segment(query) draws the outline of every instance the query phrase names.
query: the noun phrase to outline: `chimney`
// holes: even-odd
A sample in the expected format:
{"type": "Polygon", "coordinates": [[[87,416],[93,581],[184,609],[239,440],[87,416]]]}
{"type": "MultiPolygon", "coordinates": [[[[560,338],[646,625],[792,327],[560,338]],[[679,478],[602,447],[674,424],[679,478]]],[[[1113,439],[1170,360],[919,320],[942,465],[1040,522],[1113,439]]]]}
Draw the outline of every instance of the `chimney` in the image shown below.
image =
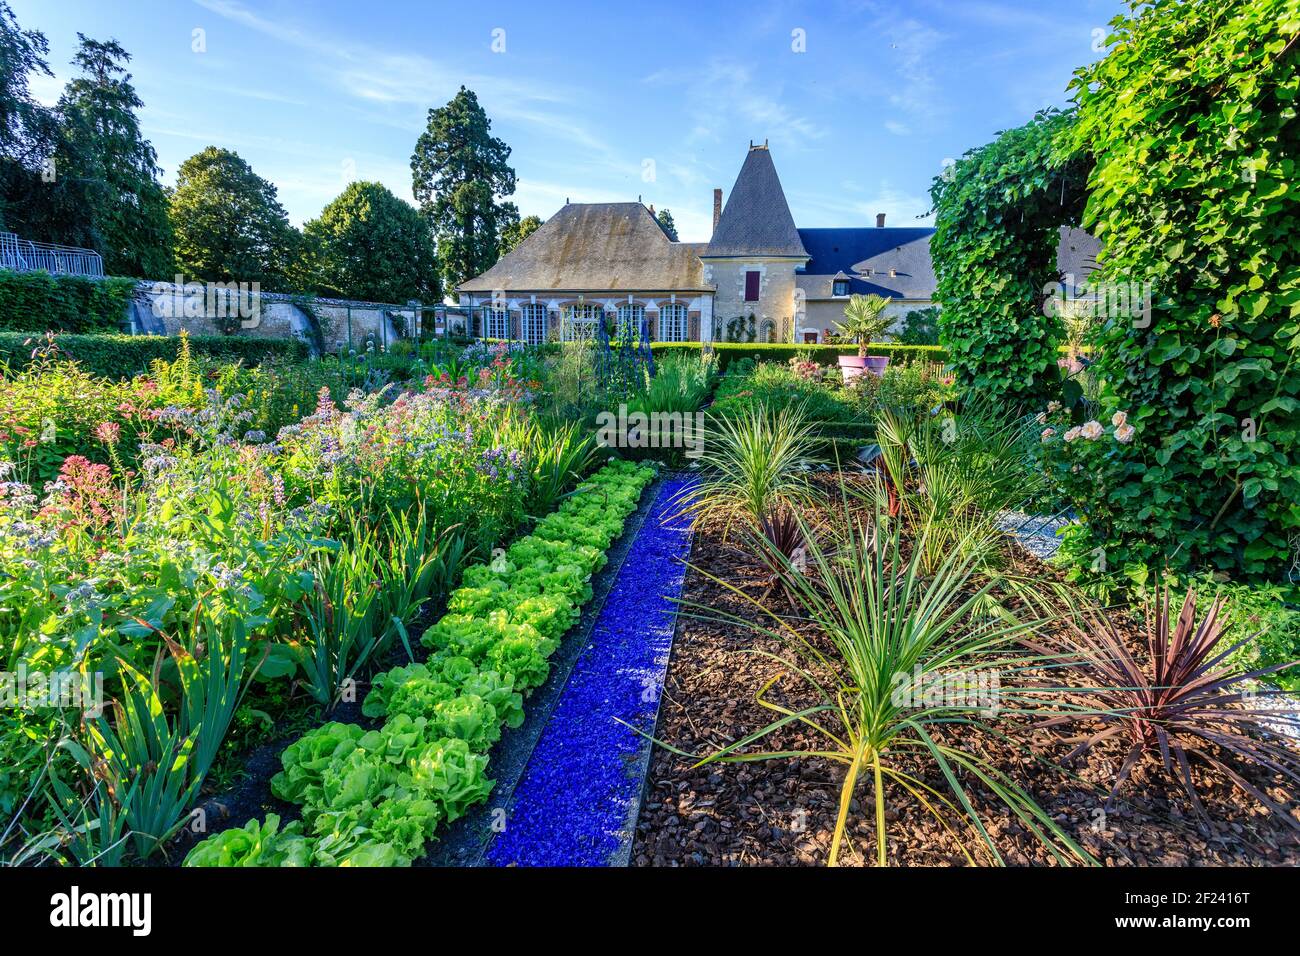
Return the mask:
{"type": "Polygon", "coordinates": [[[722,212],[722,188],[715,188],[713,192],[713,229],[716,231],[722,212]]]}
{"type": "Polygon", "coordinates": [[[651,215],[654,216],[655,214],[655,209],[653,204],[650,204],[648,208],[651,215]]]}
{"type": "Polygon", "coordinates": [[[885,225],[886,217],[886,213],[878,213],[876,217],[876,226],[879,228],[883,228],[885,225]]]}

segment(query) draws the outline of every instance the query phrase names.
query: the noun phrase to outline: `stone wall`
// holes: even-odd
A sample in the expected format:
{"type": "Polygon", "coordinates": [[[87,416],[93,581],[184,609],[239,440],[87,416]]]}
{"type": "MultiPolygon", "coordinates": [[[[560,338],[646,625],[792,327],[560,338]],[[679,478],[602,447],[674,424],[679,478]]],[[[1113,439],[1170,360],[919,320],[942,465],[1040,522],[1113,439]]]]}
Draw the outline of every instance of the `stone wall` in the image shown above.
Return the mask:
{"type": "MultiPolygon", "coordinates": [[[[842,299],[808,301],[804,303],[804,314],[797,319],[794,334],[795,340],[801,343],[804,339],[803,332],[814,330],[818,332],[818,342],[825,342],[827,334],[835,333],[836,323],[841,322],[844,316],[844,308],[848,301],[846,297],[842,299]]],[[[935,305],[931,300],[895,300],[885,309],[885,314],[893,318],[894,322],[890,329],[891,334],[901,330],[901,320],[909,312],[926,308],[935,305]]]]}
{"type": "MultiPolygon", "coordinates": [[[[713,306],[714,339],[721,342],[727,340],[727,323],[734,319],[754,315],[756,331],[770,321],[775,340],[780,341],[789,334],[795,312],[795,267],[803,260],[764,258],[749,259],[704,259],[705,281],[716,288],[713,306]],[[757,271],[760,275],[758,301],[745,301],[745,278],[748,271],[757,271]]],[[[764,336],[758,331],[757,340],[763,342],[764,336]]]]}
{"type": "Polygon", "coordinates": [[[132,334],[177,335],[183,329],[194,335],[230,334],[258,338],[300,338],[313,350],[337,353],[374,347],[383,348],[411,335],[425,313],[411,307],[386,306],[374,303],[309,298],[257,292],[215,283],[140,283],[128,308],[127,318],[132,334]]]}

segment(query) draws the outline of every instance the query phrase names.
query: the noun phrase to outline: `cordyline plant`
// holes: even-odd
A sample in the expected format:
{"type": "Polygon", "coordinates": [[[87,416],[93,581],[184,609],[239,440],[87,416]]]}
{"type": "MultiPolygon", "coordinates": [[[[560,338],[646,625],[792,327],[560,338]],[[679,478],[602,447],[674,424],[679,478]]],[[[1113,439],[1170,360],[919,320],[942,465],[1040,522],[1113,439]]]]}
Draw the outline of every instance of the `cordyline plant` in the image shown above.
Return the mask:
{"type": "Polygon", "coordinates": [[[1025,641],[1027,646],[1059,662],[1077,685],[1082,705],[1080,713],[1057,716],[1043,723],[1043,727],[1066,725],[1082,719],[1103,721],[1101,730],[1068,738],[1076,746],[1065,761],[1084,754],[1107,739],[1124,736],[1130,746],[1107,800],[1107,810],[1141,760],[1159,760],[1165,771],[1179,779],[1199,816],[1206,816],[1191,771],[1192,759],[1203,762],[1298,830],[1300,821],[1239,772],[1240,765],[1256,765],[1300,786],[1300,754],[1283,740],[1269,740],[1266,724],[1300,726],[1300,717],[1267,707],[1261,702],[1283,692],[1256,685],[1261,678],[1300,665],[1297,661],[1240,673],[1222,665],[1231,653],[1259,637],[1256,633],[1221,648],[1223,599],[1217,598],[1197,625],[1195,590],[1189,588],[1176,620],[1171,620],[1167,588],[1160,591],[1147,629],[1146,654],[1138,655],[1126,635],[1098,611],[1084,610],[1073,615],[1059,635],[1048,641],[1025,641]]]}
{"type": "Polygon", "coordinates": [[[701,461],[704,469],[701,481],[691,485],[674,500],[678,515],[689,516],[694,524],[708,518],[720,519],[728,532],[738,518],[752,528],[779,508],[816,501],[818,496],[806,477],[817,441],[809,412],[804,404],[790,404],[777,410],[760,403],[733,417],[717,417],[711,422],[701,461]]]}
{"type": "Polygon", "coordinates": [[[693,616],[738,627],[783,643],[786,654],[751,651],[779,663],[783,671],[762,687],[755,700],[778,715],[771,723],[699,760],[696,767],[716,762],[747,762],[789,758],[824,758],[845,767],[828,864],[838,865],[852,801],[864,777],[872,791],[878,864],[887,862],[886,806],[891,793],[915,800],[945,828],[971,863],[976,862],[952,823],[963,818],[978,834],[987,858],[1000,865],[1003,860],[968,789],[973,784],[994,795],[1062,864],[1093,861],[1020,786],[974,749],[964,749],[948,731],[1000,736],[990,717],[1018,701],[1018,692],[1001,685],[1002,677],[1037,660],[1019,645],[1043,622],[985,613],[995,583],[977,575],[979,547],[955,549],[932,574],[922,575],[915,553],[904,555],[899,528],[866,523],[845,508],[845,531],[833,546],[823,545],[800,517],[807,574],[771,552],[796,613],[788,617],[724,581],[701,572],[745,600],[757,614],[736,615],[702,605],[688,605],[693,616]],[[751,749],[790,723],[803,726],[820,738],[818,745],[795,749],[751,749]],[[796,708],[770,699],[770,691],[788,679],[812,702],[796,708]],[[831,646],[826,653],[799,628],[820,630],[831,646]],[[944,783],[933,787],[914,772],[921,763],[944,783]]]}

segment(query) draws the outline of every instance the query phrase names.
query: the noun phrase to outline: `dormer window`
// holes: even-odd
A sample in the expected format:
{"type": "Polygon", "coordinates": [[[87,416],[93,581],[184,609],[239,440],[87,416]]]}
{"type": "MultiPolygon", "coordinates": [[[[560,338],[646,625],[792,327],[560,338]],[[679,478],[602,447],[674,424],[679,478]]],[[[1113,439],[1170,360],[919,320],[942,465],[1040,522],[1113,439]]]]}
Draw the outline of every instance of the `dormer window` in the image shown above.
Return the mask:
{"type": "Polygon", "coordinates": [[[849,280],[836,278],[833,282],[833,296],[838,297],[847,296],[849,293],[849,280]]]}

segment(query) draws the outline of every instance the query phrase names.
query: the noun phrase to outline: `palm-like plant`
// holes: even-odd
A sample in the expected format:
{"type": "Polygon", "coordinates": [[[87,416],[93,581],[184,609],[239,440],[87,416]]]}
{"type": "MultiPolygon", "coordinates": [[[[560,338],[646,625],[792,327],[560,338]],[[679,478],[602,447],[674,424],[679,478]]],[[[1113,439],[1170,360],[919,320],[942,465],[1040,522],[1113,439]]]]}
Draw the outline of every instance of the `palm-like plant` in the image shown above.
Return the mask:
{"type": "Polygon", "coordinates": [[[882,297],[874,293],[865,296],[858,294],[852,295],[845,307],[844,321],[836,323],[837,332],[845,338],[858,342],[858,357],[866,358],[868,345],[886,331],[892,323],[893,319],[883,314],[892,301],[892,297],[882,297]]]}
{"type": "Polygon", "coordinates": [[[1026,426],[1013,414],[973,401],[951,418],[920,417],[884,409],[876,417],[876,434],[883,470],[867,493],[874,500],[889,503],[889,514],[897,514],[913,533],[922,552],[922,571],[928,574],[954,548],[987,543],[995,536],[995,516],[1031,496],[1041,478],[1026,467],[1026,426]]]}
{"type": "Polygon", "coordinates": [[[700,461],[705,468],[700,482],[685,489],[677,499],[678,512],[697,522],[706,518],[721,518],[728,532],[737,518],[743,518],[750,527],[757,527],[765,516],[786,505],[812,502],[819,497],[806,478],[816,441],[810,416],[803,404],[788,405],[775,412],[761,402],[737,416],[714,418],[700,461]]]}
{"type": "Polygon", "coordinates": [[[1180,780],[1198,814],[1204,813],[1192,776],[1191,761],[1196,759],[1221,772],[1229,781],[1298,830],[1300,822],[1239,773],[1239,764],[1254,764],[1300,785],[1300,754],[1284,742],[1266,739],[1266,724],[1288,724],[1300,730],[1300,717],[1268,708],[1262,701],[1283,692],[1255,687],[1260,678],[1300,665],[1298,661],[1238,674],[1222,665],[1231,653],[1259,635],[1251,635],[1220,649],[1222,599],[1216,599],[1198,626],[1194,590],[1189,588],[1176,621],[1171,619],[1167,591],[1160,591],[1147,628],[1146,655],[1140,656],[1113,622],[1093,609],[1077,609],[1059,635],[1047,640],[1026,642],[1029,647],[1057,659],[1079,686],[1080,710],[1047,720],[1042,726],[1069,724],[1081,719],[1102,721],[1102,729],[1069,738],[1076,746],[1067,761],[1116,736],[1126,736],[1130,746],[1111,790],[1108,808],[1142,759],[1159,759],[1165,771],[1180,780]]]}
{"type": "Polygon", "coordinates": [[[965,818],[980,836],[988,857],[998,864],[1003,860],[966,787],[976,783],[998,797],[1061,863],[1092,860],[1011,778],[973,749],[964,749],[941,732],[951,729],[992,733],[989,712],[1005,711],[1018,697],[1000,684],[1002,676],[1037,659],[1024,655],[1017,642],[1031,634],[1040,622],[985,614],[993,582],[976,583],[976,562],[955,549],[931,575],[922,575],[918,559],[903,555],[899,530],[864,524],[845,510],[846,534],[833,549],[826,547],[804,526],[806,575],[784,560],[780,572],[798,616],[791,619],[718,578],[711,579],[744,598],[758,614],[738,615],[690,604],[694,616],[738,626],[784,643],[787,655],[763,654],[781,664],[782,673],[760,689],[756,702],[779,715],[771,723],[701,759],[697,765],[806,757],[822,757],[845,767],[829,862],[838,865],[851,804],[862,778],[869,780],[874,808],[877,862],[886,863],[886,806],[890,789],[916,801],[952,834],[971,863],[975,861],[952,827],[951,818],[965,818]],[[790,724],[802,725],[819,737],[819,744],[803,749],[755,750],[768,736],[790,724]],[[787,706],[768,697],[774,686],[788,677],[813,701],[803,706],[787,706]],[[916,760],[924,761],[945,783],[936,787],[914,773],[916,760]],[[795,625],[816,628],[830,643],[826,653],[795,625]]]}

